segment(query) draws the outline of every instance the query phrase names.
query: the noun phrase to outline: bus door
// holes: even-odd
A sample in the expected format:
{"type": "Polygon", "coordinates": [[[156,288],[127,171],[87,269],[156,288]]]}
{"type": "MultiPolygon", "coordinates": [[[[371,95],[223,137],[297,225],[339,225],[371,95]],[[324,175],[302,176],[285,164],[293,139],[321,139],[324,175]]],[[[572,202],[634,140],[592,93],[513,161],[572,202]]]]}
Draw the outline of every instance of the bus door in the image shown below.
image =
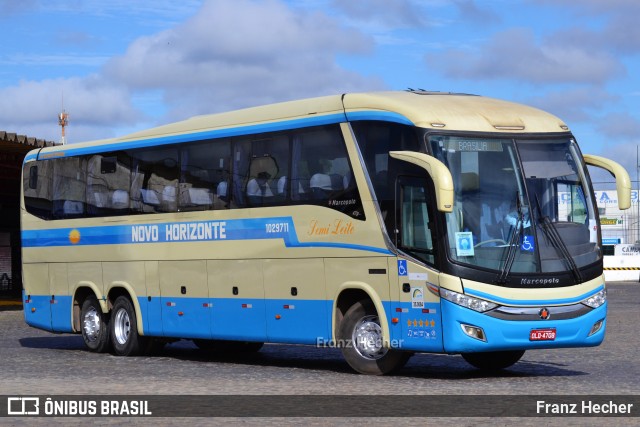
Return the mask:
{"type": "Polygon", "coordinates": [[[159,270],[163,334],[165,337],[197,338],[207,339],[211,337],[211,314],[212,308],[209,299],[209,292],[207,284],[207,274],[206,261],[161,261],[159,265],[159,270]]]}
{"type": "Polygon", "coordinates": [[[400,176],[397,181],[396,226],[396,244],[401,253],[397,260],[397,269],[401,332],[401,348],[431,351],[443,351],[440,299],[437,293],[439,281],[437,273],[426,266],[435,264],[434,234],[435,230],[433,203],[429,194],[429,187],[425,178],[407,177],[400,176]]]}

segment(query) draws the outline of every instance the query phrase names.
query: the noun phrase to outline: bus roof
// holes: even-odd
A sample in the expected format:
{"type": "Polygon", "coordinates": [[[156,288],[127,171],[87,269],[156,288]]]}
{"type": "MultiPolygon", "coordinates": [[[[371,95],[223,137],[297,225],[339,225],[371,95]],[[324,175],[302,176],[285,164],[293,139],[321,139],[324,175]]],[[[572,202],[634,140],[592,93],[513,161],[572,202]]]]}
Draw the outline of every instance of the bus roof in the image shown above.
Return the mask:
{"type": "MultiPolygon", "coordinates": [[[[566,124],[556,117],[539,109],[507,101],[473,95],[418,91],[389,91],[387,92],[353,93],[292,101],[215,114],[196,116],[189,119],[133,133],[122,137],[47,148],[43,149],[38,157],[40,159],[142,147],[151,145],[247,134],[341,122],[345,121],[345,114],[349,121],[364,120],[382,120],[414,125],[418,127],[457,131],[528,133],[555,133],[568,131],[566,124]]],[[[37,151],[28,155],[25,161],[36,159],[37,151]]]]}

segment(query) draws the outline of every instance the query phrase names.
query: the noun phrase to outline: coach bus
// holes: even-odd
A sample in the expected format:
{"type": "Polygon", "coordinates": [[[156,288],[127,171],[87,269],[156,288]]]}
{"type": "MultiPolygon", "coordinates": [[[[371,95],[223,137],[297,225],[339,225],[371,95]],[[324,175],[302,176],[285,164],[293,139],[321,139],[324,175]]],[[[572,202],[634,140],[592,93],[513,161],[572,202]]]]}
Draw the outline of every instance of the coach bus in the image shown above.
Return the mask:
{"type": "Polygon", "coordinates": [[[340,348],[348,364],[359,373],[384,374],[401,368],[414,352],[458,354],[478,369],[495,370],[513,366],[528,349],[598,346],[605,336],[607,303],[598,212],[587,165],[604,168],[616,176],[619,208],[630,207],[630,175],[619,164],[598,156],[583,155],[565,122],[535,108],[480,96],[410,90],[397,92],[353,93],[283,103],[194,118],[117,138],[34,150],[24,159],[21,208],[24,314],[27,325],[54,332],[81,334],[89,350],[125,356],[139,355],[180,339],[193,340],[199,348],[225,352],[258,351],[264,343],[293,343],[340,348]]]}

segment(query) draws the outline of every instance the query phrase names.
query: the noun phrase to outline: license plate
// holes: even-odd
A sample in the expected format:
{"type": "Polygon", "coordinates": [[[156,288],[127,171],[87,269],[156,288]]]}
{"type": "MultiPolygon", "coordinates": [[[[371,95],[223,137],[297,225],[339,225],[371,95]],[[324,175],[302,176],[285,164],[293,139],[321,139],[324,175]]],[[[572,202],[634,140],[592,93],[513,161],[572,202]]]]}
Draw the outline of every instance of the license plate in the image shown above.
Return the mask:
{"type": "Polygon", "coordinates": [[[554,341],[556,337],[556,328],[550,328],[548,329],[535,329],[530,331],[530,341],[554,341]]]}

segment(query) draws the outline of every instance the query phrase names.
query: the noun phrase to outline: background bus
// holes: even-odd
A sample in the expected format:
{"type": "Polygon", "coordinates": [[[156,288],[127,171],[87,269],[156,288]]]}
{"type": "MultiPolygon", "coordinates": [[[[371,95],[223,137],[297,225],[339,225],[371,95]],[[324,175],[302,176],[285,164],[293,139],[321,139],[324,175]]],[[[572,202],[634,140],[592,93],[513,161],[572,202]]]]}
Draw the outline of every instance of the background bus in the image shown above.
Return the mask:
{"type": "Polygon", "coordinates": [[[498,370],[517,362],[526,349],[599,345],[605,335],[606,299],[597,211],[585,163],[605,168],[617,176],[619,207],[629,207],[629,175],[617,164],[597,156],[582,156],[567,126],[556,117],[530,107],[476,96],[411,91],[355,94],[303,100],[195,118],[114,139],[35,150],[25,157],[23,174],[22,229],[25,321],[30,325],[55,332],[81,333],[89,350],[128,356],[141,354],[176,339],[193,339],[199,347],[224,351],[257,351],[264,342],[340,346],[348,364],[361,373],[383,374],[400,368],[414,352],[460,353],[475,367],[498,370]],[[560,209],[558,194],[570,194],[560,209]]]}

